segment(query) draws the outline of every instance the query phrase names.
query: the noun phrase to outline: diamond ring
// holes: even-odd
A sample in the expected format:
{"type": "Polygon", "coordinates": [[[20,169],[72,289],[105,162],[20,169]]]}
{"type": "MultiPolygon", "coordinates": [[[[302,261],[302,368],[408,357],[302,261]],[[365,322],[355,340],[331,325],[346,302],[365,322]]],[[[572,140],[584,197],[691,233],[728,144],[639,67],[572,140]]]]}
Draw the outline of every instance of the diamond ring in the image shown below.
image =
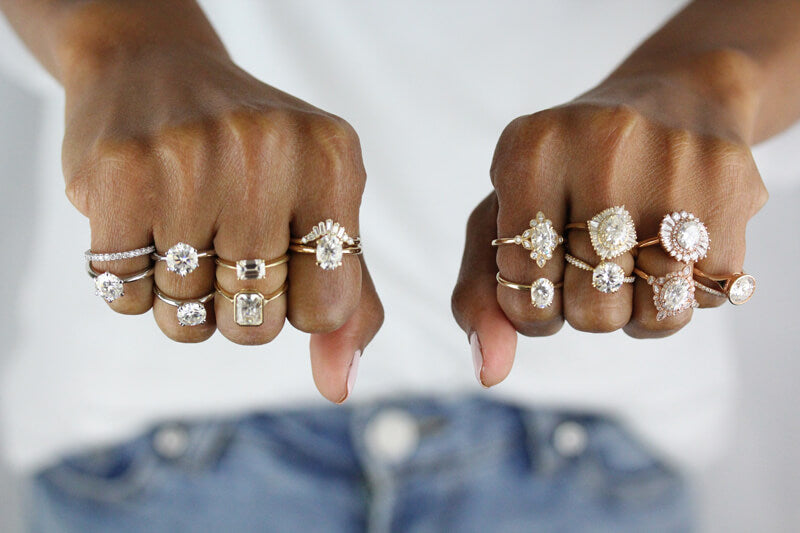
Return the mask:
{"type": "Polygon", "coordinates": [[[128,259],[150,254],[154,252],[156,249],[154,245],[148,246],[129,251],[108,253],[95,253],[91,251],[91,249],[85,251],[85,257],[86,261],[95,262],[105,262],[128,259]]]}
{"type": "Polygon", "coordinates": [[[291,238],[289,250],[300,253],[312,253],[316,255],[316,264],[324,270],[333,270],[341,266],[343,254],[361,254],[362,250],[359,237],[353,238],[346,234],[345,228],[337,222],[328,219],[313,227],[311,232],[301,238],[291,238]],[[312,242],[316,243],[314,247],[310,246],[312,242]]]}
{"type": "Polygon", "coordinates": [[[263,306],[276,299],[287,291],[288,287],[288,282],[284,282],[282,286],[275,292],[266,296],[255,290],[245,289],[232,294],[226,291],[217,283],[215,283],[216,292],[229,301],[234,304],[234,320],[237,325],[242,326],[260,326],[263,322],[263,306]]]}
{"type": "Polygon", "coordinates": [[[213,298],[215,293],[213,292],[197,299],[191,299],[181,300],[169,297],[162,292],[158,287],[154,285],[153,290],[156,296],[162,301],[172,306],[177,307],[176,315],[178,322],[181,326],[195,326],[204,324],[206,322],[207,312],[204,304],[213,298]]]}
{"type": "Polygon", "coordinates": [[[124,284],[140,280],[153,275],[154,268],[150,267],[135,273],[125,276],[118,276],[109,272],[98,272],[92,266],[90,261],[86,261],[86,268],[88,275],[94,280],[95,288],[95,294],[101,297],[107,302],[112,302],[124,296],[124,284]]]}
{"type": "Polygon", "coordinates": [[[637,268],[634,269],[634,273],[646,281],[653,288],[653,301],[657,311],[657,321],[677,315],[688,309],[698,307],[698,303],[695,298],[695,289],[696,285],[692,273],[692,265],[687,265],[679,271],[671,272],[662,277],[655,277],[637,268]]]}
{"type": "Polygon", "coordinates": [[[623,283],[632,283],[636,280],[634,276],[626,276],[623,268],[615,262],[609,261],[602,261],[595,267],[569,254],[565,254],[565,258],[568,263],[573,266],[580,269],[592,272],[592,285],[599,291],[603,293],[615,293],[622,287],[623,283]]]}
{"type": "Polygon", "coordinates": [[[637,246],[641,248],[653,245],[660,242],[663,249],[679,262],[692,263],[704,258],[708,252],[710,244],[709,234],[705,225],[694,215],[685,211],[666,214],[660,225],[659,235],[640,242],[637,246]]]}
{"type": "Polygon", "coordinates": [[[756,285],[756,280],[752,275],[744,273],[737,273],[726,275],[710,275],[694,266],[693,271],[696,276],[716,283],[720,286],[721,290],[717,291],[700,284],[696,285],[706,292],[713,294],[726,296],[731,303],[735,305],[742,305],[751,299],[754,293],[756,285]]]}
{"type": "Polygon", "coordinates": [[[565,229],[577,229],[588,230],[593,248],[599,257],[604,260],[615,258],[633,249],[637,243],[637,237],[634,222],[629,212],[622,206],[616,206],[604,210],[585,223],[581,222],[567,224],[565,229]]]}
{"type": "Polygon", "coordinates": [[[512,238],[499,238],[492,241],[492,246],[497,246],[507,244],[521,245],[525,249],[530,251],[530,258],[534,260],[539,267],[544,267],[547,261],[552,258],[553,252],[557,246],[563,242],[563,237],[559,236],[553,227],[551,220],[547,219],[543,213],[538,211],[535,219],[530,221],[530,228],[526,229],[523,233],[512,238]]]}
{"type": "Polygon", "coordinates": [[[219,266],[226,268],[236,270],[236,275],[238,280],[243,280],[264,279],[266,276],[266,270],[288,262],[290,257],[286,254],[284,254],[274,260],[254,259],[239,260],[235,262],[218,257],[215,259],[215,263],[219,266]]]}
{"type": "Polygon", "coordinates": [[[216,255],[214,250],[207,250],[199,252],[192,246],[182,242],[180,242],[173,246],[163,255],[154,252],[151,257],[156,261],[165,261],[167,270],[184,277],[192,272],[198,267],[200,258],[209,257],[216,255]]]}
{"type": "Polygon", "coordinates": [[[542,309],[549,307],[552,303],[556,289],[563,287],[561,282],[555,284],[548,279],[543,277],[536,279],[531,285],[520,284],[509,281],[503,278],[498,271],[496,275],[497,282],[503,286],[522,291],[529,291],[532,305],[537,308],[542,309]]]}

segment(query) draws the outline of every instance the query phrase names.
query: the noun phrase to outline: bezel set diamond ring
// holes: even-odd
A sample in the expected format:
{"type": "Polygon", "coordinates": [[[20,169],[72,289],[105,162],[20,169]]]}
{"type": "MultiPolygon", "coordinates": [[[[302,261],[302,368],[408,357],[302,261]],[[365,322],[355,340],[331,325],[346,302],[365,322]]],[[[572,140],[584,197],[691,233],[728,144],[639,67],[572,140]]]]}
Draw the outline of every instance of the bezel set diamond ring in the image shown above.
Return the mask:
{"type": "Polygon", "coordinates": [[[508,244],[519,245],[530,252],[530,258],[535,261],[540,268],[545,266],[546,262],[552,258],[554,251],[558,245],[563,243],[564,239],[556,231],[553,227],[552,221],[546,218],[540,210],[533,219],[529,222],[529,228],[512,238],[497,238],[492,241],[492,246],[498,246],[508,244]]]}
{"type": "Polygon", "coordinates": [[[251,327],[263,325],[263,310],[265,305],[283,295],[288,289],[288,282],[284,282],[280,288],[271,294],[265,295],[258,291],[253,289],[244,289],[240,290],[235,293],[231,293],[225,290],[216,281],[215,288],[217,293],[233,304],[233,312],[234,322],[238,325],[244,327],[251,327]]]}
{"type": "Polygon", "coordinates": [[[317,265],[323,270],[334,270],[341,266],[344,254],[362,254],[362,249],[359,237],[350,237],[343,226],[331,219],[327,219],[323,222],[318,223],[308,234],[301,238],[291,238],[289,250],[296,253],[315,254],[317,265]],[[314,246],[309,245],[314,242],[314,246]]]}

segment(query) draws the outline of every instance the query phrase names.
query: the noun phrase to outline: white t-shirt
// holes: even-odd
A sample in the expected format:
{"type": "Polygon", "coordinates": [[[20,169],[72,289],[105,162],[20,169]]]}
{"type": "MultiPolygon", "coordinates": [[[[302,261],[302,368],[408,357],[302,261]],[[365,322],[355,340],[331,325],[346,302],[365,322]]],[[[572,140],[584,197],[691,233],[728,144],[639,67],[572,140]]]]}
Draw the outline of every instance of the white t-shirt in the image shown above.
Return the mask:
{"type": "MultiPolygon", "coordinates": [[[[347,119],[359,133],[369,177],[360,220],[370,268],[387,311],[384,327],[364,354],[351,403],[405,395],[480,394],[525,405],[544,405],[605,412],[621,418],[641,437],[683,465],[703,463],[714,454],[723,435],[733,379],[727,309],[697,311],[691,324],[672,338],[648,341],[632,340],[620,332],[596,336],[565,328],[552,338],[520,339],[514,370],[504,383],[485,393],[474,379],[467,338],[451,318],[449,300],[461,258],[465,223],[470,210],[491,190],[487,172],[499,133],[512,118],[567,101],[599,81],[648,34],[680,7],[681,2],[433,2],[303,1],[277,2],[210,0],[202,3],[236,62],[262,80],[347,119]],[[438,235],[435,245],[421,237],[438,235]]],[[[0,73],[37,99],[27,123],[0,124],[0,128],[37,133],[33,144],[3,165],[5,177],[31,188],[24,215],[12,227],[18,248],[0,265],[0,275],[16,284],[1,320],[6,323],[0,402],[5,458],[20,470],[41,467],[63,453],[124,438],[163,418],[235,413],[255,409],[324,405],[311,380],[307,336],[287,326],[275,342],[261,347],[237,347],[218,334],[201,345],[181,345],[163,337],[149,314],[135,317],[116,315],[95,296],[83,270],[82,253],[89,241],[88,223],[64,198],[60,164],[63,98],[57,85],[34,63],[4,23],[0,30],[0,73]],[[18,176],[19,169],[33,169],[32,175],[18,176]]],[[[0,198],[0,209],[20,209],[18,196],[0,198]]]]}

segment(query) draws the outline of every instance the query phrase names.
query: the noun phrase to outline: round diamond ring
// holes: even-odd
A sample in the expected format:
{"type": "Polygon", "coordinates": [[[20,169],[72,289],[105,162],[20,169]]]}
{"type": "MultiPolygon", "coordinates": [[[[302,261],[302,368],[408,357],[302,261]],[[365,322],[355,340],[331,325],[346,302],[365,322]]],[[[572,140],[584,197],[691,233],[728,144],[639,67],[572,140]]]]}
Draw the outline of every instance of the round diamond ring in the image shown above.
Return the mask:
{"type": "Polygon", "coordinates": [[[618,291],[624,283],[634,283],[635,276],[626,276],[623,268],[619,265],[611,261],[602,261],[595,267],[569,254],[565,254],[565,258],[568,263],[575,267],[592,273],[592,286],[599,291],[603,293],[614,293],[618,291]]]}
{"type": "Polygon", "coordinates": [[[154,268],[150,267],[135,273],[125,276],[119,276],[109,272],[98,272],[91,266],[91,262],[87,260],[86,265],[87,273],[94,281],[96,295],[101,297],[107,302],[112,302],[124,296],[124,284],[140,280],[153,274],[154,268]]]}
{"type": "Polygon", "coordinates": [[[660,242],[664,250],[678,261],[688,263],[696,262],[706,257],[710,246],[710,240],[708,231],[705,225],[694,215],[685,211],[681,211],[665,215],[661,222],[658,236],[643,241],[638,244],[639,248],[649,246],[660,242]]]}
{"type": "Polygon", "coordinates": [[[342,265],[343,254],[360,254],[362,251],[359,238],[352,238],[346,232],[344,227],[330,219],[319,223],[303,238],[291,238],[289,248],[292,252],[315,254],[317,265],[324,270],[334,270],[342,265]],[[311,247],[309,243],[315,243],[315,246],[311,247]]]}
{"type": "Polygon", "coordinates": [[[208,294],[198,299],[193,299],[181,300],[169,297],[161,291],[158,287],[154,285],[153,291],[160,300],[172,306],[177,308],[176,315],[177,320],[180,326],[196,326],[204,324],[207,318],[207,312],[204,304],[209,301],[214,297],[214,292],[208,294]]]}
{"type": "Polygon", "coordinates": [[[497,246],[505,244],[512,244],[519,245],[530,251],[530,258],[534,260],[539,267],[544,267],[547,261],[552,258],[553,252],[557,246],[563,242],[563,237],[559,236],[553,227],[552,221],[546,218],[540,210],[534,219],[530,221],[530,227],[521,234],[511,238],[499,238],[492,241],[492,246],[497,246]]]}
{"type": "Polygon", "coordinates": [[[199,259],[216,255],[214,250],[206,250],[200,252],[190,245],[182,242],[179,242],[167,250],[165,254],[161,255],[156,252],[152,254],[153,259],[157,261],[165,261],[167,270],[184,277],[194,271],[199,265],[199,259]]]}
{"type": "Polygon", "coordinates": [[[698,268],[694,266],[693,271],[696,276],[714,282],[719,286],[721,290],[709,289],[701,284],[696,285],[702,289],[712,294],[726,296],[731,303],[735,305],[742,305],[751,299],[755,291],[756,285],[756,280],[752,275],[740,272],[726,275],[711,275],[704,272],[698,268]]]}

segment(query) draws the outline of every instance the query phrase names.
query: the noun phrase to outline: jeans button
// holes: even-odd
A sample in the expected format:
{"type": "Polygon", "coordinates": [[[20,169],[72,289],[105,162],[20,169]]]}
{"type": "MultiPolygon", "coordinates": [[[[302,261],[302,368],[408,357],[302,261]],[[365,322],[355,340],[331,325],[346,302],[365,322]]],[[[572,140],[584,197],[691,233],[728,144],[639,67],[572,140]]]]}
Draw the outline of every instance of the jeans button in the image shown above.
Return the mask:
{"type": "Polygon", "coordinates": [[[156,453],[163,458],[169,460],[174,460],[180,458],[187,450],[189,443],[189,436],[187,428],[178,424],[168,424],[157,429],[153,436],[152,444],[156,453]]]}
{"type": "Polygon", "coordinates": [[[575,457],[584,452],[588,444],[588,437],[586,429],[580,423],[573,421],[564,421],[557,426],[554,431],[552,437],[553,448],[563,457],[575,457]]]}
{"type": "Polygon", "coordinates": [[[398,463],[409,458],[417,448],[420,436],[418,424],[415,418],[405,411],[397,409],[388,409],[375,414],[365,427],[364,439],[367,450],[374,458],[390,463],[398,463]]]}

